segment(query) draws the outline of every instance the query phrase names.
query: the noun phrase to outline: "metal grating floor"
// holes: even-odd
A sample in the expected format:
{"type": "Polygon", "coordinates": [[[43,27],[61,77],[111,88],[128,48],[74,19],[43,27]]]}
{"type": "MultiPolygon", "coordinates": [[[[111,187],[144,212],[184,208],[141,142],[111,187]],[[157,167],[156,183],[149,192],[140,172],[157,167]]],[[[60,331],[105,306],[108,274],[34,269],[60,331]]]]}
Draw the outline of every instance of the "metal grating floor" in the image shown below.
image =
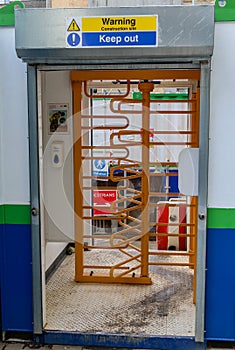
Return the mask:
{"type": "MultiPolygon", "coordinates": [[[[187,267],[168,267],[155,266],[151,268],[152,285],[94,284],[82,284],[74,282],[74,254],[66,258],[48,282],[46,288],[46,329],[83,332],[96,332],[138,334],[161,335],[194,336],[195,308],[192,302],[193,294],[192,287],[193,271],[187,267]]],[[[113,260],[113,252],[96,250],[85,252],[85,259],[90,263],[97,261],[98,256],[104,258],[106,263],[113,260]]],[[[164,259],[168,261],[174,257],[168,257],[164,259]]]]}

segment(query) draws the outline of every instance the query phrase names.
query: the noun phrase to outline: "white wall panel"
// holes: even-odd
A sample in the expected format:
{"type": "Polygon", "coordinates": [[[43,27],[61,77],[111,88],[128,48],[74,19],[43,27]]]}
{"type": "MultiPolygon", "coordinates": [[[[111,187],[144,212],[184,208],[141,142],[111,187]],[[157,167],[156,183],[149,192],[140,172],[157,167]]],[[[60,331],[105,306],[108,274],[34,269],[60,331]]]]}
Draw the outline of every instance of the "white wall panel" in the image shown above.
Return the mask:
{"type": "Polygon", "coordinates": [[[235,164],[234,154],[235,150],[235,22],[221,22],[215,24],[215,41],[214,52],[212,60],[211,91],[210,135],[209,164],[209,180],[208,207],[224,207],[235,208],[235,188],[234,184],[235,164]]]}
{"type": "Polygon", "coordinates": [[[29,201],[29,176],[28,153],[28,125],[26,71],[26,65],[16,56],[15,47],[15,29],[12,27],[0,27],[0,40],[1,44],[0,55],[0,142],[0,199],[1,203],[10,204],[27,204],[29,201]]]}

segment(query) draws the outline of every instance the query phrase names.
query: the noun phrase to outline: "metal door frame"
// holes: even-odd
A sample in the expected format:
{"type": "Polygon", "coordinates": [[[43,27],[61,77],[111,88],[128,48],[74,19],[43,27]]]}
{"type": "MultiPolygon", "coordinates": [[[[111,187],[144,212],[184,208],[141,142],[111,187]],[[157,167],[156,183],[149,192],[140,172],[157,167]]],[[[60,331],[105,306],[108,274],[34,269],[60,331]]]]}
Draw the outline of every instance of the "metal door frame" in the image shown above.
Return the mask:
{"type": "MultiPolygon", "coordinates": [[[[181,69],[187,66],[187,69],[200,68],[200,128],[199,135],[200,139],[199,148],[199,182],[198,205],[199,214],[198,225],[198,250],[201,254],[197,254],[197,275],[196,318],[195,342],[204,343],[204,321],[205,299],[205,280],[206,238],[206,226],[207,222],[206,218],[207,200],[208,162],[209,121],[210,67],[210,59],[196,63],[190,63],[195,61],[188,58],[184,60],[187,64],[181,63],[142,64],[126,64],[127,68],[123,64],[112,66],[112,69],[137,69],[156,69],[181,69]]],[[[39,213],[40,203],[39,155],[38,132],[38,122],[37,97],[38,93],[37,88],[37,75],[38,71],[85,69],[88,70],[94,69],[98,70],[107,69],[107,65],[100,65],[84,66],[75,65],[69,66],[64,65],[62,60],[61,65],[51,66],[40,66],[28,64],[27,70],[28,86],[29,131],[30,172],[31,224],[32,248],[33,292],[33,319],[35,339],[41,339],[39,335],[43,336],[42,311],[42,291],[41,252],[40,211],[39,213]]],[[[50,335],[42,339],[49,341],[50,335]]],[[[133,347],[136,347],[137,343],[133,342],[133,347]]],[[[142,342],[139,347],[144,347],[142,342]]],[[[106,340],[104,344],[108,344],[106,340]]],[[[172,345],[174,349],[174,341],[172,345]]],[[[123,344],[124,348],[127,345],[123,344]]]]}

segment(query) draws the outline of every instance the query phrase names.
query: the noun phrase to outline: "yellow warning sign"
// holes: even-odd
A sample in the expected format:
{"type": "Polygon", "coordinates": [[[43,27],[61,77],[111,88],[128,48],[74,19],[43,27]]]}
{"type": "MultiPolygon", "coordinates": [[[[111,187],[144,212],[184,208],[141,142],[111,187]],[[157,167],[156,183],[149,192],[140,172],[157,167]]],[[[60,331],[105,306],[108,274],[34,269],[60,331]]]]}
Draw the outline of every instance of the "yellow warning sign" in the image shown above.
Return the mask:
{"type": "Polygon", "coordinates": [[[80,31],[80,28],[75,20],[76,19],[72,19],[72,20],[67,30],[68,31],[80,31]]]}
{"type": "Polygon", "coordinates": [[[157,15],[151,16],[121,16],[113,17],[109,16],[105,17],[96,17],[82,18],[82,28],[83,32],[127,32],[132,31],[130,32],[137,31],[157,31],[157,15]]]}

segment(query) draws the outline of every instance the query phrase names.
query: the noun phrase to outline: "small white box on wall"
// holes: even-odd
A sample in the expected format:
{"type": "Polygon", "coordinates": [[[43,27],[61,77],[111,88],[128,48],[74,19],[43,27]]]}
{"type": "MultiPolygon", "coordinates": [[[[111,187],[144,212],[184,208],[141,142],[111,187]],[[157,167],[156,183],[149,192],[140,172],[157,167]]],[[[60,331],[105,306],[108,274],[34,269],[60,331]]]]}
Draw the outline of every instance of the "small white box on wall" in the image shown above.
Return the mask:
{"type": "Polygon", "coordinates": [[[53,141],[51,145],[51,161],[52,167],[59,168],[63,166],[64,160],[64,142],[62,141],[53,141]]]}

